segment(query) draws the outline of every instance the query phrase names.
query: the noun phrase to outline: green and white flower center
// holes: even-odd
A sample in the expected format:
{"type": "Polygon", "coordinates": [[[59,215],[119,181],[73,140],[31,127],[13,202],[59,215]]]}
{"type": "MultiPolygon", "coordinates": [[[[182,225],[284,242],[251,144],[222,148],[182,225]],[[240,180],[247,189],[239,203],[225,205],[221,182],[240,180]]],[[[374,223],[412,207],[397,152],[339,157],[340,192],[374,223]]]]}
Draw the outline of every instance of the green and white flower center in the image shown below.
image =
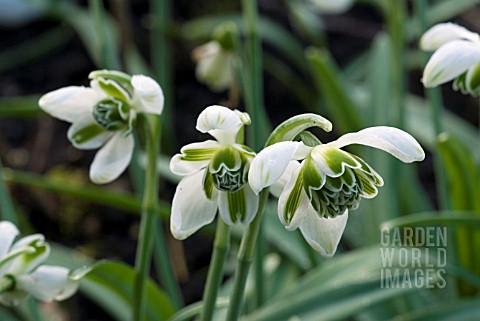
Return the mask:
{"type": "Polygon", "coordinates": [[[248,166],[248,161],[246,156],[239,150],[231,146],[227,146],[218,150],[213,157],[208,169],[212,177],[212,181],[214,185],[218,190],[232,192],[238,191],[243,187],[247,180],[248,166]]]}
{"type": "Polygon", "coordinates": [[[95,120],[99,125],[105,129],[110,131],[114,131],[122,129],[128,126],[128,110],[130,109],[129,105],[124,102],[114,98],[111,98],[100,101],[94,108],[93,111],[93,116],[95,120]]]}

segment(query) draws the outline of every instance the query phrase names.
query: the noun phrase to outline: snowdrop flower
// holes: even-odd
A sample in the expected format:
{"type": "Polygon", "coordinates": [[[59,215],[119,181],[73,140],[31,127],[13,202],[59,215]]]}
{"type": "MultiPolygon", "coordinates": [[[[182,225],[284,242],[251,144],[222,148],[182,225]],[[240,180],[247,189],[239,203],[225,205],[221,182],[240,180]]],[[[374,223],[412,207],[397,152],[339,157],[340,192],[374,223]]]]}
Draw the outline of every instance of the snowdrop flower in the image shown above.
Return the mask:
{"type": "Polygon", "coordinates": [[[194,49],[193,54],[193,59],[197,62],[196,71],[196,78],[202,83],[207,85],[212,90],[216,92],[224,91],[230,87],[234,78],[234,71],[233,67],[236,59],[235,53],[231,50],[224,48],[217,40],[213,40],[194,49]]]}
{"type": "Polygon", "coordinates": [[[72,86],[59,89],[46,94],[40,98],[39,104],[42,109],[54,117],[72,123],[68,131],[68,138],[77,149],[100,149],[97,153],[90,168],[90,178],[95,183],[101,184],[110,182],[117,178],[127,167],[131,159],[134,146],[133,127],[138,113],[161,114],[163,108],[164,98],[161,88],[152,78],[141,75],[130,76],[121,72],[103,70],[90,73],[90,87],[72,86]]]}
{"type": "Polygon", "coordinates": [[[178,185],[172,203],[172,211],[170,225],[173,236],[178,239],[185,239],[203,226],[213,221],[218,207],[220,216],[224,222],[230,225],[237,223],[246,224],[250,223],[254,217],[258,207],[259,197],[254,194],[247,182],[247,175],[250,163],[254,156],[254,152],[248,147],[236,142],[237,134],[244,125],[250,124],[250,118],[248,114],[244,113],[221,106],[210,106],[200,113],[196,127],[200,132],[212,135],[217,140],[209,140],[186,145],[171,159],[170,168],[173,173],[184,177],[178,185]]]}
{"type": "Polygon", "coordinates": [[[330,143],[309,147],[302,142],[292,141],[278,142],[267,147],[258,154],[252,162],[248,178],[251,188],[257,194],[264,188],[282,180],[286,183],[279,196],[278,209],[279,219],[289,231],[299,228],[306,241],[323,256],[331,257],[335,252],[347,222],[349,210],[357,209],[361,198],[374,198],[378,192],[377,187],[384,185],[381,176],[359,157],[340,149],[351,144],[360,144],[384,150],[404,162],[420,161],[424,159],[424,151],[414,138],[405,132],[396,128],[379,126],[364,129],[355,133],[349,133],[330,143]]]}
{"type": "Polygon", "coordinates": [[[476,33],[471,32],[463,27],[452,23],[442,23],[434,26],[427,31],[420,39],[420,45],[421,49],[429,51],[436,50],[425,67],[422,80],[425,87],[434,87],[454,79],[453,86],[455,90],[460,90],[465,94],[478,95],[480,88],[480,36],[476,33]]]}
{"type": "Polygon", "coordinates": [[[63,300],[68,298],[74,294],[78,287],[78,282],[70,276],[70,271],[64,267],[47,265],[40,265],[49,255],[50,249],[49,245],[45,243],[44,236],[40,234],[36,234],[24,237],[15,242],[14,241],[19,232],[15,225],[7,221],[0,221],[0,303],[10,306],[20,304],[30,295],[39,300],[46,302],[50,302],[54,300],[63,300]]]}

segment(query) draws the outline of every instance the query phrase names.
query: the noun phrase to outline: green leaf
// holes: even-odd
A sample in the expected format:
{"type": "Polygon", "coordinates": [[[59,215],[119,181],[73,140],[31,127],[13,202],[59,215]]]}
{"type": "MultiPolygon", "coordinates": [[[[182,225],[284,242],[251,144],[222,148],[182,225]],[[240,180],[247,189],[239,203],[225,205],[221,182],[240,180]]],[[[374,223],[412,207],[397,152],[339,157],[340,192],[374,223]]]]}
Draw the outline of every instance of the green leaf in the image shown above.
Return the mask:
{"type": "Polygon", "coordinates": [[[298,135],[302,132],[309,128],[314,127],[318,127],[328,132],[332,130],[332,126],[331,122],[319,115],[310,113],[306,113],[292,117],[288,119],[276,127],[272,132],[269,137],[265,146],[269,146],[275,143],[283,141],[289,141],[294,139],[298,135]]]}
{"type": "Polygon", "coordinates": [[[458,138],[451,134],[443,133],[438,138],[438,150],[446,169],[450,187],[450,196],[453,209],[458,210],[475,210],[480,212],[480,197],[479,172],[477,166],[470,150],[466,148],[458,138]]]}
{"type": "Polygon", "coordinates": [[[478,316],[480,315],[480,299],[476,298],[472,298],[445,304],[445,303],[433,305],[433,306],[423,308],[416,311],[398,316],[393,320],[397,321],[448,321],[452,320],[459,321],[471,321],[478,320],[478,316]]]}
{"type": "MultiPolygon", "coordinates": [[[[102,261],[93,266],[91,270],[82,280],[80,284],[80,290],[86,295],[101,306],[116,319],[120,321],[130,321],[132,310],[132,299],[135,272],[131,267],[126,264],[108,261],[102,261]]],[[[174,314],[174,309],[171,302],[161,289],[160,289],[150,280],[147,286],[146,321],[155,321],[166,320],[174,314]]]]}

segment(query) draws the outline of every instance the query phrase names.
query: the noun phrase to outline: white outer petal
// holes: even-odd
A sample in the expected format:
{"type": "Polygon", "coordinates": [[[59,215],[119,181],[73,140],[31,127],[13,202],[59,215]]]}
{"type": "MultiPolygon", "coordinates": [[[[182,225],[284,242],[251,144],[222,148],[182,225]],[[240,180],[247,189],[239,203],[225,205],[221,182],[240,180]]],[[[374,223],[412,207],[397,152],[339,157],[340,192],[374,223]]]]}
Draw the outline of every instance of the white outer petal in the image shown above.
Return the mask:
{"type": "Polygon", "coordinates": [[[203,133],[208,133],[217,139],[222,145],[231,145],[235,144],[237,134],[239,130],[244,124],[238,113],[226,107],[215,105],[208,107],[200,113],[197,120],[196,129],[203,133]]]}
{"type": "Polygon", "coordinates": [[[278,203],[278,213],[279,219],[284,226],[288,230],[294,230],[299,227],[300,224],[308,213],[314,210],[306,193],[302,187],[302,189],[299,202],[299,206],[293,215],[293,218],[290,223],[286,222],[283,215],[288,197],[290,194],[295,184],[297,178],[302,167],[300,164],[294,171],[284,189],[279,198],[278,203]]]}
{"type": "Polygon", "coordinates": [[[290,161],[286,169],[280,178],[274,183],[270,186],[270,191],[272,195],[278,198],[279,198],[282,192],[290,178],[293,174],[296,168],[300,165],[298,161],[290,161]]]}
{"type": "Polygon", "coordinates": [[[310,213],[302,221],[299,228],[306,241],[317,251],[324,257],[332,257],[335,253],[348,220],[348,210],[345,213],[334,218],[321,218],[315,213],[310,213]]]}
{"type": "Polygon", "coordinates": [[[138,112],[150,113],[160,115],[163,110],[164,102],[164,95],[162,90],[158,83],[153,79],[149,77],[142,75],[134,75],[131,79],[131,83],[134,89],[134,102],[138,112]]]}
{"type": "Polygon", "coordinates": [[[54,300],[63,300],[68,298],[74,294],[78,287],[78,283],[69,278],[69,270],[66,268],[58,266],[54,266],[42,265],[36,269],[33,273],[29,274],[21,275],[17,278],[18,286],[21,289],[29,293],[37,299],[46,302],[50,302],[54,300]]]}
{"type": "Polygon", "coordinates": [[[90,168],[90,178],[94,183],[101,184],[108,183],[119,177],[129,165],[133,153],[134,145],[134,140],[133,135],[124,136],[124,132],[116,132],[111,138],[96,154],[90,168]]]}
{"type": "Polygon", "coordinates": [[[420,161],[424,159],[425,154],[419,143],[409,134],[404,131],[397,128],[384,126],[376,126],[367,128],[354,133],[349,133],[342,136],[338,139],[327,144],[339,148],[352,144],[359,144],[368,146],[383,150],[389,153],[402,161],[407,163],[415,161],[420,161]]]}
{"type": "Polygon", "coordinates": [[[310,0],[310,1],[317,9],[320,13],[332,14],[336,14],[345,12],[346,11],[352,6],[353,0],[310,0]]]}
{"type": "Polygon", "coordinates": [[[480,43],[475,43],[463,40],[454,40],[440,47],[432,56],[425,67],[423,74],[422,81],[425,87],[434,87],[447,82],[455,78],[480,61],[480,43]]]}
{"type": "Polygon", "coordinates": [[[443,45],[451,41],[465,39],[463,40],[475,41],[479,41],[479,35],[476,33],[470,31],[463,27],[453,23],[441,23],[433,26],[423,34],[420,40],[420,47],[422,50],[431,51],[435,50],[439,48],[443,45]]]}
{"type": "Polygon", "coordinates": [[[227,89],[232,83],[234,75],[232,65],[234,55],[230,52],[223,49],[219,43],[214,40],[195,49],[193,55],[199,58],[197,63],[196,72],[196,76],[199,81],[209,86],[214,91],[220,92],[227,89]]]}
{"type": "Polygon", "coordinates": [[[264,188],[273,184],[283,175],[292,159],[302,159],[308,156],[312,148],[307,146],[300,142],[285,141],[273,144],[262,150],[253,160],[250,167],[248,177],[249,183],[253,191],[257,194],[264,188]]]}
{"type": "MultiPolygon", "coordinates": [[[[255,194],[246,183],[243,190],[245,197],[245,202],[246,202],[245,206],[246,210],[245,221],[239,223],[244,224],[250,224],[257,212],[258,208],[259,200],[259,196],[255,194]]],[[[229,209],[228,196],[228,192],[219,191],[219,204],[218,202],[219,209],[219,213],[222,219],[226,224],[231,225],[235,224],[237,222],[232,222],[230,213],[229,209]]]]}
{"type": "Polygon", "coordinates": [[[183,178],[177,186],[175,194],[172,203],[170,223],[171,234],[177,239],[181,240],[185,239],[202,227],[212,222],[215,217],[217,206],[217,195],[215,190],[211,201],[208,199],[203,189],[203,182],[204,170],[203,170],[189,176],[183,178]]]}
{"type": "Polygon", "coordinates": [[[66,87],[55,90],[44,95],[40,98],[39,103],[40,108],[54,117],[71,123],[86,115],[91,115],[95,105],[106,96],[100,94],[92,88],[77,86],[69,86],[71,87],[66,87]]]}
{"type": "Polygon", "coordinates": [[[221,146],[219,143],[213,140],[207,140],[207,141],[195,143],[188,144],[181,148],[180,153],[173,156],[170,162],[170,169],[172,173],[183,176],[190,175],[198,171],[207,166],[211,159],[200,161],[189,161],[180,159],[184,151],[190,149],[217,149],[221,146]]]}
{"type": "Polygon", "coordinates": [[[0,261],[2,260],[5,255],[9,252],[15,238],[19,233],[19,232],[16,226],[12,223],[8,221],[1,221],[0,224],[0,261]]]}

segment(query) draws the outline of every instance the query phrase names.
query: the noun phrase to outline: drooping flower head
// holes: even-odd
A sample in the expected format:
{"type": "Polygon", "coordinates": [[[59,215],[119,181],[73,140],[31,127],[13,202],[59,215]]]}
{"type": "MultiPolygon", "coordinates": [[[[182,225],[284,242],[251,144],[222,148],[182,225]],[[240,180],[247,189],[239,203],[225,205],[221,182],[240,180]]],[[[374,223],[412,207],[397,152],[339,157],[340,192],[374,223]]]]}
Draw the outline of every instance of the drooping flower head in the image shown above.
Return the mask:
{"type": "Polygon", "coordinates": [[[77,149],[94,149],[102,147],[97,153],[90,168],[90,177],[93,182],[100,184],[111,182],[119,176],[126,168],[130,162],[134,147],[133,128],[138,113],[162,114],[164,100],[163,93],[160,87],[152,78],[141,75],[130,76],[121,72],[103,70],[90,73],[90,87],[72,86],[59,89],[46,94],[40,98],[39,104],[42,109],[54,117],[72,123],[68,131],[68,138],[77,149]]]}
{"type": "Polygon", "coordinates": [[[234,49],[234,35],[236,31],[235,26],[228,22],[220,25],[214,30],[212,40],[194,49],[192,53],[193,60],[197,63],[196,70],[196,76],[199,82],[207,85],[212,91],[219,92],[226,90],[233,84],[235,75],[234,70],[237,59],[234,49]]]}
{"type": "MultiPolygon", "coordinates": [[[[349,210],[357,210],[361,198],[372,198],[377,195],[379,186],[384,185],[381,176],[361,158],[341,149],[349,144],[362,144],[386,151],[404,162],[420,161],[424,158],[424,151],[412,136],[397,128],[378,126],[365,129],[355,133],[349,133],[332,142],[325,144],[319,143],[315,146],[308,146],[300,141],[286,141],[278,142],[267,147],[258,154],[252,162],[249,174],[249,183],[255,193],[259,193],[262,189],[279,181],[285,184],[279,195],[278,210],[279,219],[289,231],[299,228],[304,237],[310,245],[324,256],[332,256],[335,252],[346,224],[349,210]]],[[[330,130],[332,125],[324,118],[322,128],[330,130]]]]}
{"type": "Polygon", "coordinates": [[[224,222],[231,225],[238,223],[247,224],[251,222],[257,210],[259,201],[258,196],[254,194],[247,182],[248,169],[255,154],[250,148],[237,142],[237,135],[244,125],[250,124],[250,118],[248,114],[221,106],[209,106],[198,117],[196,128],[201,132],[211,134],[217,140],[209,140],[186,145],[171,159],[170,168],[173,173],[184,176],[178,185],[172,202],[171,227],[172,234],[178,239],[185,239],[200,228],[213,221],[218,207],[220,215],[224,222]]]}
{"type": "Polygon", "coordinates": [[[39,300],[46,302],[67,299],[75,293],[78,287],[78,282],[70,276],[70,271],[66,268],[58,266],[42,265],[49,255],[50,251],[50,247],[45,241],[43,235],[37,234],[24,237],[15,242],[15,239],[19,233],[15,225],[7,221],[0,221],[0,303],[10,306],[17,305],[21,303],[30,295],[39,300]]]}
{"type": "Polygon", "coordinates": [[[454,79],[453,86],[455,90],[461,90],[463,94],[478,95],[480,88],[480,36],[458,25],[451,23],[443,23],[435,25],[431,28],[420,38],[420,48],[427,51],[435,51],[425,67],[422,80],[425,87],[434,87],[454,79]]]}

